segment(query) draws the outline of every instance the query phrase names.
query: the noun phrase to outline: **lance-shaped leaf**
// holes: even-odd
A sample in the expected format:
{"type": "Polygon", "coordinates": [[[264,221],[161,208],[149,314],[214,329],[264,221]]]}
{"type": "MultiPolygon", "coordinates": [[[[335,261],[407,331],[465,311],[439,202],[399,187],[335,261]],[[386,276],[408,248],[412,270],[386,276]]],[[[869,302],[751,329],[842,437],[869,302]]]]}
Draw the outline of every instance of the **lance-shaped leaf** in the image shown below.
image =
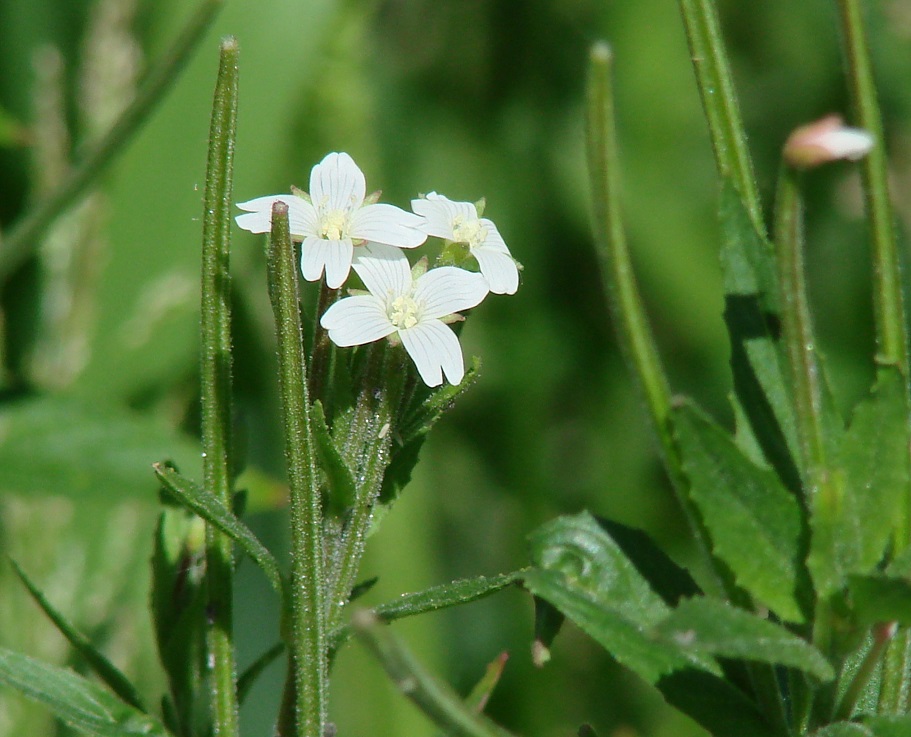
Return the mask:
{"type": "Polygon", "coordinates": [[[340,515],[347,509],[353,506],[356,502],[357,491],[354,476],[338,449],[330,433],[322,403],[318,400],[313,403],[312,410],[312,428],[321,467],[327,478],[329,489],[328,501],[331,510],[340,515]]]}
{"type": "MultiPolygon", "coordinates": [[[[402,618],[439,610],[472,602],[494,593],[514,583],[522,577],[523,570],[489,577],[481,576],[469,579],[462,579],[426,589],[422,591],[403,595],[395,600],[375,607],[372,612],[380,621],[389,622],[402,618]]],[[[344,625],[330,635],[330,650],[339,648],[353,633],[352,625],[344,625]]]]}
{"type": "Polygon", "coordinates": [[[281,596],[283,591],[281,577],[276,560],[254,534],[213,495],[182,476],[173,469],[160,464],[154,464],[155,473],[170,493],[181,503],[235,541],[254,561],[264,572],[275,590],[281,596]]]}
{"type": "Polygon", "coordinates": [[[126,704],[100,686],[66,669],[51,665],[0,647],[0,684],[15,689],[27,697],[44,705],[63,721],[78,730],[99,737],[165,737],[168,733],[158,721],[135,708],[126,704]]]}
{"type": "Polygon", "coordinates": [[[852,612],[859,623],[868,626],[880,622],[896,621],[903,626],[911,626],[911,582],[906,578],[900,578],[880,573],[864,575],[852,575],[847,578],[851,601],[852,612]]]}
{"type": "Polygon", "coordinates": [[[796,499],[781,484],[773,472],[758,467],[744,455],[728,434],[690,404],[683,404],[674,410],[675,426],[685,471],[691,482],[691,497],[697,506],[710,533],[716,554],[729,566],[741,586],[787,621],[800,622],[804,621],[800,593],[808,591],[807,577],[801,563],[801,513],[796,499]]]}
{"type": "Polygon", "coordinates": [[[546,600],[609,651],[616,660],[652,683],[665,674],[687,667],[694,667],[720,674],[713,660],[691,652],[674,640],[654,635],[652,627],[669,615],[670,609],[652,589],[619,547],[588,513],[573,517],[561,517],[536,530],[530,537],[533,568],[523,574],[523,583],[533,594],[546,600]]]}
{"type": "Polygon", "coordinates": [[[716,599],[697,597],[683,602],[653,629],[667,638],[673,639],[698,652],[713,656],[781,665],[798,669],[825,681],[835,678],[832,667],[815,647],[783,627],[716,599]]]}
{"type": "Polygon", "coordinates": [[[121,700],[142,712],[146,712],[136,688],[122,672],[109,660],[57,610],[52,605],[43,594],[26,575],[17,563],[13,561],[14,570],[35,601],[84,660],[121,700]]]}
{"type": "Polygon", "coordinates": [[[911,473],[909,469],[908,407],[903,378],[893,367],[882,367],[878,373],[878,380],[870,395],[857,405],[849,427],[843,437],[839,461],[844,473],[843,496],[824,508],[824,499],[816,502],[811,520],[813,539],[809,561],[814,570],[829,570],[834,586],[847,574],[869,572],[881,561],[893,532],[896,521],[901,519],[900,509],[911,473]]]}

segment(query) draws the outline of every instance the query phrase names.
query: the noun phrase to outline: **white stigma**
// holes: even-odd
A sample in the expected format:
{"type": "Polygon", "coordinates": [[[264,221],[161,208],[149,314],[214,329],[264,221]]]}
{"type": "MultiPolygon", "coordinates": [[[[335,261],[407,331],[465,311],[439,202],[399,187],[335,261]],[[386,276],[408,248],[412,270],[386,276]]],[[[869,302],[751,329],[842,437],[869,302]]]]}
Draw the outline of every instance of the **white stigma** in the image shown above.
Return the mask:
{"type": "Polygon", "coordinates": [[[406,329],[414,327],[420,320],[420,305],[410,296],[399,296],[390,303],[387,312],[388,317],[394,326],[399,329],[406,329]]]}

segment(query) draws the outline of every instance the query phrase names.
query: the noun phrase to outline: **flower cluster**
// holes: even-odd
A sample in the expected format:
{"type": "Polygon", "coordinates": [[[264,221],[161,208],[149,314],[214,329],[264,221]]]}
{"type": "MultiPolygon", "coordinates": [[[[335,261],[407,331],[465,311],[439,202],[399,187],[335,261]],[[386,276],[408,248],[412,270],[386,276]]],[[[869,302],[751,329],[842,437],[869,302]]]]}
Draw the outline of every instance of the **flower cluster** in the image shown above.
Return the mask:
{"type": "Polygon", "coordinates": [[[347,153],[330,153],[310,171],[310,191],[260,197],[237,205],[244,213],[235,218],[239,227],[254,233],[270,232],[272,204],[279,200],[288,206],[291,237],[301,242],[301,272],[307,281],[318,281],[324,274],[328,288],[342,287],[353,268],[368,291],[338,300],[321,317],[320,323],[335,344],[342,347],[366,344],[384,338],[402,345],[414,362],[423,381],[430,387],[441,385],[444,378],[455,385],[464,377],[464,363],[457,335],[446,325],[462,319],[458,313],[476,306],[490,293],[514,294],[519,286],[519,268],[493,222],[480,216],[479,205],[452,201],[434,191],[412,201],[412,214],[393,205],[377,203],[379,193],[367,196],[365,176],[347,153]],[[428,269],[427,258],[421,258],[413,267],[401,249],[413,249],[423,244],[430,235],[445,240],[444,264],[428,269]],[[462,267],[476,261],[479,273],[462,267]]]}

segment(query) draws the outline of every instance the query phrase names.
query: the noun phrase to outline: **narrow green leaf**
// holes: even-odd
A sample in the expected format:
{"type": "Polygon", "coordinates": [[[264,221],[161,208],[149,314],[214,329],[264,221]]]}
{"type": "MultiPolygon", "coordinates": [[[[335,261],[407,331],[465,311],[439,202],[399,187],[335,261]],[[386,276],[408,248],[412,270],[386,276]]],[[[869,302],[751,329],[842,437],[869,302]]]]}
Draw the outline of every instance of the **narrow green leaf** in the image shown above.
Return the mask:
{"type": "Polygon", "coordinates": [[[477,682],[465,700],[465,704],[479,713],[483,711],[493,691],[500,680],[509,656],[507,652],[503,652],[486,667],[484,676],[477,682]]]}
{"type": "Polygon", "coordinates": [[[328,499],[331,512],[341,514],[356,503],[356,484],[353,474],[345,462],[334,442],[328,427],[322,403],[318,400],[313,403],[311,416],[313,434],[317,451],[320,461],[320,468],[326,475],[328,481],[329,491],[328,499]]]}
{"type": "Polygon", "coordinates": [[[683,602],[664,620],[653,629],[667,638],[683,643],[686,647],[711,656],[768,663],[799,669],[823,681],[832,680],[835,675],[831,666],[815,647],[781,626],[715,599],[697,597],[683,602]]]}
{"type": "Polygon", "coordinates": [[[782,737],[780,732],[771,726],[755,703],[728,681],[699,670],[688,669],[670,674],[660,679],[656,685],[668,703],[704,727],[709,733],[718,737],[782,737]]]}
{"type": "Polygon", "coordinates": [[[157,476],[171,494],[182,504],[235,541],[254,561],[264,572],[277,593],[281,596],[283,592],[281,577],[277,561],[248,528],[236,517],[215,497],[175,471],[160,464],[153,464],[157,476]]]}
{"type": "Polygon", "coordinates": [[[33,583],[15,561],[10,561],[17,575],[36,602],[59,630],[96,674],[106,683],[117,696],[127,704],[144,713],[147,712],[135,687],[123,673],[109,660],[61,614],[53,607],[44,595],[33,583]]]}
{"type": "Polygon", "coordinates": [[[82,732],[99,737],[165,737],[168,733],[157,720],[126,704],[100,686],[66,669],[51,665],[0,647],[0,684],[15,689],[28,698],[43,704],[65,723],[82,732]]]}
{"type": "MultiPolygon", "coordinates": [[[[492,594],[518,581],[523,576],[523,570],[489,577],[481,576],[469,579],[463,579],[429,588],[422,591],[403,595],[395,600],[375,607],[372,611],[381,621],[389,622],[402,618],[426,613],[473,602],[492,594]]],[[[335,630],[330,636],[330,649],[335,650],[348,640],[353,633],[352,625],[346,625],[335,630]]]]}
{"type": "Polygon", "coordinates": [[[801,563],[801,514],[796,498],[782,487],[775,473],[758,467],[745,456],[726,433],[692,405],[685,403],[674,410],[675,424],[685,471],[691,481],[691,494],[712,537],[715,552],[732,570],[738,583],[786,621],[804,622],[799,589],[806,591],[805,573],[801,563]]]}

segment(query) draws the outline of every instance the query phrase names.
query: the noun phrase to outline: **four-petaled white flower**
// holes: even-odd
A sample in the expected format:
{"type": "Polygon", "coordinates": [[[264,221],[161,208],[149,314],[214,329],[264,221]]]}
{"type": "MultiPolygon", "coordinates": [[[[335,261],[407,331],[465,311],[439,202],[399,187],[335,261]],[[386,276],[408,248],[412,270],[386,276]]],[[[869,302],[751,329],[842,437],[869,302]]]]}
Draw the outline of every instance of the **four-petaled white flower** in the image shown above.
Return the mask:
{"type": "Polygon", "coordinates": [[[356,253],[353,266],[370,293],[345,298],[333,304],[322,317],[320,323],[335,344],[342,347],[366,344],[386,337],[399,339],[414,362],[423,381],[432,388],[443,383],[443,374],[454,385],[460,383],[464,375],[464,363],[458,338],[445,322],[453,319],[454,313],[474,307],[482,301],[489,291],[487,282],[482,275],[455,267],[446,266],[432,269],[416,277],[405,255],[398,249],[370,243],[356,253]]]}
{"type": "Polygon", "coordinates": [[[518,286],[518,267],[498,230],[491,220],[479,217],[475,204],[464,202],[455,202],[435,192],[430,192],[423,198],[412,200],[412,210],[426,219],[421,228],[429,235],[465,244],[478,263],[481,273],[489,283],[491,292],[499,294],[515,294],[518,286]]]}
{"type": "Polygon", "coordinates": [[[366,202],[366,183],[363,173],[347,153],[330,153],[311,170],[309,198],[295,194],[266,196],[238,204],[239,208],[248,212],[235,218],[239,227],[254,233],[271,232],[271,212],[273,203],[278,200],[288,205],[290,230],[293,238],[302,241],[301,268],[304,278],[309,281],[319,281],[325,269],[327,285],[332,288],[340,287],[349,275],[355,247],[374,242],[402,248],[413,248],[422,244],[428,235],[421,228],[422,218],[392,205],[366,202]]]}

